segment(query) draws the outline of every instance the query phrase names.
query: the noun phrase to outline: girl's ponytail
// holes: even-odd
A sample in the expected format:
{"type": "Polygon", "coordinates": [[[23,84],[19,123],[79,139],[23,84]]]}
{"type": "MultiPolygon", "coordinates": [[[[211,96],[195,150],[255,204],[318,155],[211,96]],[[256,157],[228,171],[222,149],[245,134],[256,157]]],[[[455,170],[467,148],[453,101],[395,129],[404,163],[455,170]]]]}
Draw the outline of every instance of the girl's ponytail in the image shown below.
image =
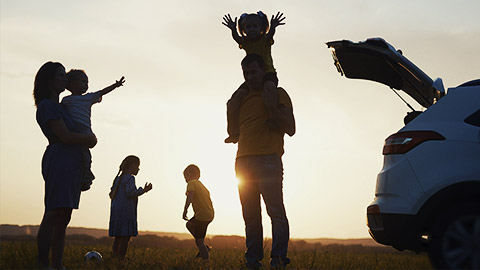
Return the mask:
{"type": "Polygon", "coordinates": [[[111,190],[109,194],[110,199],[113,200],[115,198],[118,191],[118,189],[120,184],[120,182],[114,190],[113,188],[115,185],[115,180],[119,177],[121,170],[120,168],[119,170],[113,181],[111,190]]]}
{"type": "Polygon", "coordinates": [[[120,174],[121,170],[120,168],[112,183],[112,188],[114,186],[115,182],[115,181],[120,174]]]}

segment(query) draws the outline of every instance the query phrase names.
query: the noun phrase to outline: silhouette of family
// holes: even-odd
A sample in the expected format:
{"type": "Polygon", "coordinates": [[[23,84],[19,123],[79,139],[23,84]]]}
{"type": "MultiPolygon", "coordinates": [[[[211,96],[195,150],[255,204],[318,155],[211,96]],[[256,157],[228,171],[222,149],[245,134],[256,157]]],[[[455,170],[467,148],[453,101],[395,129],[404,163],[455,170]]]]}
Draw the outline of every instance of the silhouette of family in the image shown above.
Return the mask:
{"type": "MultiPolygon", "coordinates": [[[[241,65],[245,81],[232,95],[227,104],[227,137],[224,142],[238,144],[234,170],[239,181],[238,189],[245,226],[246,240],[245,262],[247,268],[260,269],[263,256],[263,234],[261,208],[262,197],[272,224],[272,241],[270,265],[274,267],[285,267],[290,261],[287,255],[289,236],[289,225],[283,201],[283,175],[284,133],[293,136],[296,128],[291,99],[285,90],[278,86],[278,79],[271,53],[276,26],[285,25],[283,13],[278,13],[269,19],[262,11],[252,14],[243,13],[238,21],[229,14],[224,16],[222,24],[231,30],[233,38],[246,53],[241,65]]],[[[91,170],[92,159],[89,148],[96,146],[97,139],[91,128],[91,106],[101,101],[104,95],[123,85],[125,81],[124,76],[111,85],[99,91],[88,93],[88,78],[84,70],[72,69],[67,73],[65,67],[57,62],[47,62],[38,71],[35,77],[33,94],[36,107],[36,120],[49,143],[42,158],[42,175],[45,183],[44,212],[37,236],[39,268],[44,269],[64,269],[63,262],[66,229],[69,223],[73,209],[78,209],[81,191],[89,190],[95,177],[91,170]],[[60,95],[66,88],[72,93],[59,101],[60,95]]],[[[130,238],[138,235],[137,224],[137,213],[138,197],[153,189],[151,182],[137,188],[135,178],[139,171],[140,159],[131,154],[122,161],[109,193],[111,204],[109,227],[109,236],[114,237],[112,249],[114,258],[125,259],[130,238]]],[[[198,250],[197,259],[208,261],[210,249],[204,242],[208,226],[214,220],[214,211],[209,191],[200,180],[200,168],[191,163],[182,171],[187,184],[185,204],[182,217],[187,221],[186,227],[195,239],[198,250]],[[186,213],[191,204],[195,215],[188,220],[186,213]]]]}

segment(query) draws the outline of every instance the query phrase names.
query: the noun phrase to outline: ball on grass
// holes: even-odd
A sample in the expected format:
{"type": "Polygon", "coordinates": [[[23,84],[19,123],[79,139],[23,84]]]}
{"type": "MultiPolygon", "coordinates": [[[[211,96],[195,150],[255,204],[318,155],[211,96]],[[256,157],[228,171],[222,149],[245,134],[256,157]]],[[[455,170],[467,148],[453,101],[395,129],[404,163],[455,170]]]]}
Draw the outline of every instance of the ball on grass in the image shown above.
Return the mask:
{"type": "Polygon", "coordinates": [[[99,252],[95,251],[88,251],[84,256],[84,261],[87,263],[98,263],[102,262],[102,256],[99,252]]]}

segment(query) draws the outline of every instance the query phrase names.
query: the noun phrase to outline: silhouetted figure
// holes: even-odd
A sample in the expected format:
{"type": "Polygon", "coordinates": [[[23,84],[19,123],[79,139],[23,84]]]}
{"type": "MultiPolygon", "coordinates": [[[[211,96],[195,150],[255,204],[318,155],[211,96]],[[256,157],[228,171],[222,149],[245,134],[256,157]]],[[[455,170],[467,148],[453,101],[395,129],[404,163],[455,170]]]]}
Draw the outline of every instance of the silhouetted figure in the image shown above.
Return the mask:
{"type": "Polygon", "coordinates": [[[243,74],[249,89],[248,95],[241,102],[239,97],[233,96],[227,103],[228,131],[230,135],[239,133],[238,148],[235,166],[237,178],[239,179],[239,192],[246,229],[246,243],[247,249],[245,256],[247,263],[247,267],[256,268],[261,267],[260,262],[263,258],[263,232],[261,214],[261,206],[260,195],[262,196],[272,223],[272,234],[273,238],[270,263],[273,267],[284,266],[290,262],[287,255],[289,236],[289,226],[283,202],[283,167],[281,158],[284,152],[284,132],[293,137],[295,130],[295,121],[291,101],[286,91],[280,87],[275,91],[263,87],[264,65],[261,55],[249,54],[242,61],[243,74]],[[265,123],[268,118],[279,128],[273,128],[265,123]]]}
{"type": "MultiPolygon", "coordinates": [[[[278,84],[278,79],[276,71],[273,65],[273,59],[271,53],[271,46],[275,43],[273,39],[277,26],[284,25],[283,21],[285,18],[282,13],[278,12],[276,16],[272,16],[270,23],[270,29],[267,16],[262,12],[260,11],[255,14],[249,14],[245,13],[241,15],[238,24],[238,30],[242,36],[240,36],[237,31],[237,17],[233,21],[229,13],[223,17],[224,22],[222,24],[231,29],[233,39],[238,43],[240,48],[245,50],[247,54],[257,54],[261,56],[265,64],[265,75],[263,79],[263,86],[268,92],[276,91],[278,84]]],[[[249,92],[249,88],[245,82],[233,93],[232,98],[239,99],[240,103],[249,92]]],[[[225,143],[234,143],[238,142],[238,133],[229,134],[229,137],[225,139],[225,143]]],[[[273,128],[277,128],[274,122],[267,118],[267,124],[272,126],[273,128]]]]}
{"type": "MultiPolygon", "coordinates": [[[[91,107],[92,105],[101,101],[103,96],[118,87],[122,86],[125,81],[123,76],[119,81],[103,89],[96,92],[86,93],[88,89],[88,78],[86,74],[83,70],[73,69],[66,74],[68,81],[66,87],[71,93],[71,95],[65,96],[60,103],[65,107],[76,124],[78,131],[85,134],[93,133],[91,126],[91,107]]],[[[92,157],[88,147],[82,147],[83,156],[82,163],[82,185],[81,190],[85,191],[89,189],[95,177],[91,170],[92,157]]]]}
{"type": "Polygon", "coordinates": [[[214,211],[209,192],[208,190],[199,179],[200,177],[200,170],[196,165],[192,164],[187,166],[183,173],[186,183],[187,181],[186,200],[183,213],[183,219],[188,221],[185,225],[194,238],[199,251],[196,258],[201,258],[205,260],[209,260],[209,254],[210,248],[204,244],[204,240],[208,226],[214,218],[214,211]],[[187,216],[187,211],[191,203],[195,214],[189,221],[187,216]]]}
{"type": "Polygon", "coordinates": [[[43,133],[48,140],[48,145],[42,159],[42,173],[45,184],[45,210],[37,236],[37,241],[39,265],[40,269],[63,269],[63,253],[65,242],[65,233],[71,217],[72,209],[78,209],[81,190],[81,179],[80,170],[82,159],[82,144],[93,148],[98,140],[93,133],[81,134],[75,132],[75,123],[63,106],[59,105],[59,94],[65,90],[67,80],[64,66],[57,62],[47,62],[38,71],[35,78],[33,95],[37,109],[36,114],[36,119],[43,133]],[[51,265],[48,263],[51,249],[51,265]]]}
{"type": "Polygon", "coordinates": [[[125,158],[119,167],[119,170],[113,182],[109,195],[111,199],[111,206],[109,228],[109,236],[114,237],[114,241],[112,249],[114,258],[124,259],[126,255],[130,238],[138,235],[137,224],[137,213],[138,197],[151,190],[152,188],[152,184],[147,182],[142,189],[142,187],[137,188],[135,182],[135,176],[139,171],[140,161],[138,157],[131,155],[125,158]]]}

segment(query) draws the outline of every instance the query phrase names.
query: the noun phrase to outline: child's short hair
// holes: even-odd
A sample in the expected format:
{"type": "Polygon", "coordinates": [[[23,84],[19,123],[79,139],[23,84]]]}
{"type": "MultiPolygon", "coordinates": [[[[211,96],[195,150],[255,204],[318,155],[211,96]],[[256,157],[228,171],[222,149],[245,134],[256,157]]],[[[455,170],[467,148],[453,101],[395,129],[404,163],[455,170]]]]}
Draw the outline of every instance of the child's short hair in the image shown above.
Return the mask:
{"type": "Polygon", "coordinates": [[[84,70],[78,69],[72,69],[66,73],[66,76],[68,81],[66,87],[69,91],[70,89],[70,83],[79,79],[83,76],[87,76],[84,70]]]}
{"type": "Polygon", "coordinates": [[[259,22],[261,29],[262,34],[264,34],[268,31],[269,27],[269,24],[267,16],[261,11],[256,12],[258,13],[250,13],[252,14],[243,13],[240,17],[239,21],[238,22],[238,29],[240,33],[242,36],[246,36],[245,26],[245,22],[251,19],[255,19],[259,20],[259,22]]]}
{"type": "Polygon", "coordinates": [[[78,69],[72,69],[66,73],[67,79],[70,80],[76,80],[80,78],[81,78],[82,75],[86,76],[86,74],[84,70],[78,69]]]}
{"type": "Polygon", "coordinates": [[[183,173],[185,178],[187,181],[194,180],[198,180],[200,177],[200,171],[199,167],[193,164],[189,164],[185,169],[183,173]]]}

